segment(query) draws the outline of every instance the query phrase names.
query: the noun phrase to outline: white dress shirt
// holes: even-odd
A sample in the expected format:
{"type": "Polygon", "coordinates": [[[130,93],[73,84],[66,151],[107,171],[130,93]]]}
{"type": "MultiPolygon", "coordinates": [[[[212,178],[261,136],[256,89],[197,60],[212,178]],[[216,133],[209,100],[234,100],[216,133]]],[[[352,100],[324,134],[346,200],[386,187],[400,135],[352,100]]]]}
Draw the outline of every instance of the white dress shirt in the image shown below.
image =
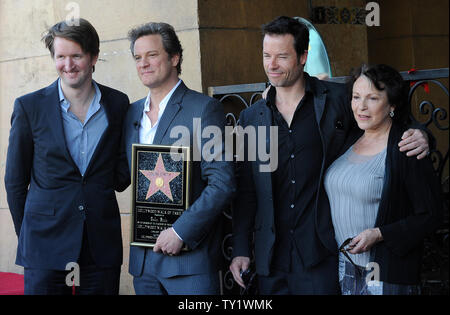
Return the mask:
{"type": "MultiPolygon", "coordinates": [[[[173,88],[163,99],[159,105],[158,120],[153,127],[150,119],[146,113],[150,111],[151,93],[150,91],[147,97],[144,106],[143,114],[141,119],[139,131],[139,142],[142,144],[153,144],[154,139],[159,122],[170,99],[173,94],[182,81],[180,79],[177,84],[173,88]]],[[[183,240],[173,228],[172,229],[180,240],[183,240]]]]}
{"type": "Polygon", "coordinates": [[[150,119],[146,113],[150,111],[151,93],[150,91],[147,97],[144,106],[143,114],[141,119],[139,131],[139,142],[142,144],[153,144],[154,139],[156,132],[160,119],[163,114],[166,107],[171,97],[181,82],[181,79],[173,88],[164,98],[159,105],[158,120],[153,127],[150,119]]]}

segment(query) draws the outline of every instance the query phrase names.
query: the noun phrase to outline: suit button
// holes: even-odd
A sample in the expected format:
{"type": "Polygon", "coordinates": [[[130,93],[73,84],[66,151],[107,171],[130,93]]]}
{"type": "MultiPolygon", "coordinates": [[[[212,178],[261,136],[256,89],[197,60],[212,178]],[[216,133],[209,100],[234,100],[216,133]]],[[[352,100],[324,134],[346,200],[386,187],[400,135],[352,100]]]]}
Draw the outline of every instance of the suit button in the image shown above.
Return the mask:
{"type": "Polygon", "coordinates": [[[82,205],[81,205],[77,208],[81,211],[85,210],[84,209],[84,206],[82,205]]]}

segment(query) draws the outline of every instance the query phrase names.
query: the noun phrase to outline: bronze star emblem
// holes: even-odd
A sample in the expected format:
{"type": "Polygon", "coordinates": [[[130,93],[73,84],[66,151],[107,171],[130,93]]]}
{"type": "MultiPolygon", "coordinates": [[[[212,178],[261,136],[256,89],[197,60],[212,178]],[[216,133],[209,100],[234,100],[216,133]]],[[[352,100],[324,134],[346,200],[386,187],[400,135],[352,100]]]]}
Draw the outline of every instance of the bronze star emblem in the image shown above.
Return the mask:
{"type": "Polygon", "coordinates": [[[157,162],[155,168],[152,170],[139,170],[150,182],[149,188],[145,199],[148,199],[160,190],[164,194],[173,202],[173,199],[169,183],[178,176],[181,172],[168,172],[165,168],[161,154],[159,154],[157,162]]]}

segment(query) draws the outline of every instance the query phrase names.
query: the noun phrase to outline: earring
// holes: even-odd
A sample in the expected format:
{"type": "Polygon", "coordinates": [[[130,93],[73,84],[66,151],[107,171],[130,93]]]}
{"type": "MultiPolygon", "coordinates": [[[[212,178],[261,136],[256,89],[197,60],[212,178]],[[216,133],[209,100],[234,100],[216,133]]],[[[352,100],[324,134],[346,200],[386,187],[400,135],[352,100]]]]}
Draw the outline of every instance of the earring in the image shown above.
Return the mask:
{"type": "Polygon", "coordinates": [[[393,118],[395,114],[393,110],[391,110],[391,112],[389,114],[390,117],[393,118]]]}

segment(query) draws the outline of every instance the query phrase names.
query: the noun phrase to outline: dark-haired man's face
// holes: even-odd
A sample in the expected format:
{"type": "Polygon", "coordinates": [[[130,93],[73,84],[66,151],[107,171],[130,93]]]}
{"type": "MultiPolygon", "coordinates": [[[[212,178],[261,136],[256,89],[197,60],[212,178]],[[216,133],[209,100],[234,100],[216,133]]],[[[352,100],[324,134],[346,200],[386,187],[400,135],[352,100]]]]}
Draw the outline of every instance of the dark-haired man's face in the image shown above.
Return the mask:
{"type": "Polygon", "coordinates": [[[294,46],[294,38],[291,34],[279,35],[266,34],[263,43],[263,62],[265,71],[268,78],[272,85],[276,87],[290,87],[299,81],[303,75],[303,70],[307,55],[306,51],[299,59],[294,46]]]}

